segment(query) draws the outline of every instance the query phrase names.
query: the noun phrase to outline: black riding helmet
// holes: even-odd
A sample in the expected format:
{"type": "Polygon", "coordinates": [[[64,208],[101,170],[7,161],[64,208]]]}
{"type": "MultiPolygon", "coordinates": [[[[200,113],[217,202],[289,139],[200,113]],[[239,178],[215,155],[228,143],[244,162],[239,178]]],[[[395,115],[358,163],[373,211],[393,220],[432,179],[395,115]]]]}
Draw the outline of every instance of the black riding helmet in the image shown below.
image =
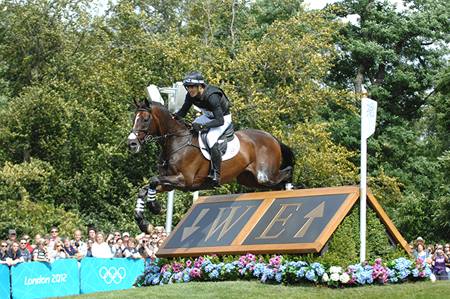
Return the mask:
{"type": "Polygon", "coordinates": [[[203,75],[199,72],[195,71],[189,73],[184,77],[183,82],[184,87],[186,88],[189,86],[196,86],[201,85],[205,86],[206,84],[204,80],[203,75]]]}

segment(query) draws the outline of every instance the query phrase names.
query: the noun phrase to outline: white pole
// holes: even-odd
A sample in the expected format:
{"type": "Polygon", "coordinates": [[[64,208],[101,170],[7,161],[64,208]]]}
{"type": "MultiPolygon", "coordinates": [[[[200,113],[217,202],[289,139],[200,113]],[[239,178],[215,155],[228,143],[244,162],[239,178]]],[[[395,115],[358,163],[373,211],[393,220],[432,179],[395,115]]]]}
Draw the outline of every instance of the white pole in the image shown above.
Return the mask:
{"type": "Polygon", "coordinates": [[[193,202],[194,204],[199,197],[199,191],[194,191],[193,194],[193,202]]]}
{"type": "Polygon", "coordinates": [[[367,186],[367,139],[375,132],[376,120],[377,102],[366,97],[363,97],[361,104],[361,145],[360,179],[360,263],[364,262],[366,259],[366,208],[367,186]]]}
{"type": "Polygon", "coordinates": [[[173,190],[169,192],[168,193],[167,201],[167,205],[166,224],[165,229],[168,235],[171,232],[172,228],[173,207],[174,201],[174,190],[173,190]]]}
{"type": "Polygon", "coordinates": [[[367,155],[367,139],[363,135],[361,131],[361,152],[360,175],[360,263],[364,262],[366,259],[366,187],[367,155]]]}

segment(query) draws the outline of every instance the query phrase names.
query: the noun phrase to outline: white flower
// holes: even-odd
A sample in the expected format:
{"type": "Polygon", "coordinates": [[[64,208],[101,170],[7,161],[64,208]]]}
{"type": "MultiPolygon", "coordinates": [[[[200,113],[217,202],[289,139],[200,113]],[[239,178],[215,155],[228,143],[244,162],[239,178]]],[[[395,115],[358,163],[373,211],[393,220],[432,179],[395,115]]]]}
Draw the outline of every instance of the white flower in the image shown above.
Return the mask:
{"type": "Polygon", "coordinates": [[[322,277],[322,281],[324,282],[328,282],[329,281],[329,277],[327,273],[324,273],[322,277]]]}
{"type": "Polygon", "coordinates": [[[332,281],[337,281],[335,282],[339,281],[340,277],[341,276],[337,273],[332,273],[330,277],[332,281]]]}
{"type": "Polygon", "coordinates": [[[340,279],[341,283],[345,284],[348,283],[349,279],[350,281],[350,276],[346,273],[344,273],[340,275],[340,279]]]}
{"type": "Polygon", "coordinates": [[[431,272],[429,279],[430,277],[431,282],[433,282],[433,284],[436,280],[436,276],[432,273],[431,272]]]}
{"type": "Polygon", "coordinates": [[[338,273],[342,272],[342,268],[341,267],[333,266],[331,266],[329,272],[332,273],[338,273]]]}

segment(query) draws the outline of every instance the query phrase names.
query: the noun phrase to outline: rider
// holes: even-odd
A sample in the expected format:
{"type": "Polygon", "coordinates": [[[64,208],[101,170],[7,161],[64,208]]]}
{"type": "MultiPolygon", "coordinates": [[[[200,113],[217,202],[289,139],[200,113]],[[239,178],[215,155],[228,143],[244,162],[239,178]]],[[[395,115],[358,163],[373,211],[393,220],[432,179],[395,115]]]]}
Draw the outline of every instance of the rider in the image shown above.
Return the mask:
{"type": "Polygon", "coordinates": [[[175,117],[185,117],[191,106],[194,105],[200,108],[203,114],[195,119],[192,125],[193,129],[198,132],[204,132],[209,131],[207,137],[208,147],[210,148],[211,162],[211,169],[208,177],[214,186],[219,186],[220,180],[221,154],[219,150],[219,146],[217,142],[219,138],[230,125],[232,121],[230,110],[230,103],[223,90],[214,86],[206,84],[201,73],[195,71],[186,75],[183,81],[183,84],[188,92],[183,105],[180,110],[175,113],[175,117]]]}

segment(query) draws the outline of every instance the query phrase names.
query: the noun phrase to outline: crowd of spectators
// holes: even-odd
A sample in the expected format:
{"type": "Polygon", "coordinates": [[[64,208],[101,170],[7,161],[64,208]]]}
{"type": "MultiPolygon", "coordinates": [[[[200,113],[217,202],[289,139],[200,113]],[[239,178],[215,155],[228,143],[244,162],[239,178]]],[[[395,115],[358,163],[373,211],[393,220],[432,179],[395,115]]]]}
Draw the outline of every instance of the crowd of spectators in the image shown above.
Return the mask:
{"type": "Polygon", "coordinates": [[[441,244],[437,244],[433,245],[432,244],[426,245],[424,239],[419,236],[411,245],[413,248],[413,254],[416,259],[421,259],[431,265],[433,273],[435,274],[437,280],[448,280],[450,275],[450,244],[446,243],[445,245],[441,244]]]}
{"type": "Polygon", "coordinates": [[[156,226],[151,234],[140,234],[132,237],[129,232],[125,232],[115,231],[114,233],[106,234],[93,228],[88,229],[86,238],[84,238],[81,230],[75,230],[72,237],[59,235],[59,231],[57,227],[52,227],[48,235],[36,234],[33,240],[26,234],[19,238],[15,229],[8,230],[8,239],[0,242],[1,246],[0,251],[0,264],[5,264],[9,266],[13,266],[22,262],[36,261],[51,262],[58,259],[75,258],[79,260],[85,257],[112,258],[130,258],[134,259],[147,258],[156,258],[156,253],[166,238],[167,234],[163,226],[156,226]]]}

